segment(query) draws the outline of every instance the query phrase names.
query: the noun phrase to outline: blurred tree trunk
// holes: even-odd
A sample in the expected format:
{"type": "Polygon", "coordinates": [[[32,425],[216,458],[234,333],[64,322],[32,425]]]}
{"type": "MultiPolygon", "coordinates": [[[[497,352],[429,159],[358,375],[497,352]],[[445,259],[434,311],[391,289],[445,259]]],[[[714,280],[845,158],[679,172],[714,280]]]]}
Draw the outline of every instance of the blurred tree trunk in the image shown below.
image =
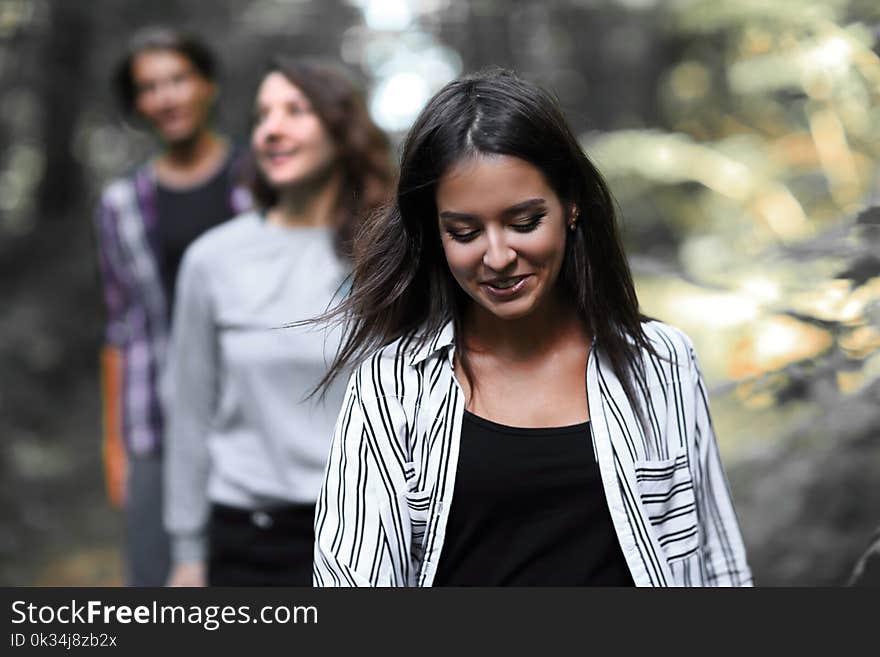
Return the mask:
{"type": "Polygon", "coordinates": [[[39,224],[62,222],[72,212],[77,213],[84,201],[85,179],[82,167],[73,156],[71,140],[79,117],[84,95],[81,86],[85,82],[83,74],[88,68],[87,54],[94,34],[89,3],[60,2],[52,4],[47,36],[42,45],[37,69],[39,94],[44,108],[42,132],[46,158],[46,165],[38,193],[37,219],[39,224]]]}

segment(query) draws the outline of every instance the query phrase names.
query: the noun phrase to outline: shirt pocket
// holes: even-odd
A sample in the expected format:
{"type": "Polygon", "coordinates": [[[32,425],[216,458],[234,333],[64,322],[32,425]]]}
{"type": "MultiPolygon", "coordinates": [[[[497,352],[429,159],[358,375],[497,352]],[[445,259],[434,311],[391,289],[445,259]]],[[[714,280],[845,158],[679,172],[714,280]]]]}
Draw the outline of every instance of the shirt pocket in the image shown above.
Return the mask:
{"type": "Polygon", "coordinates": [[[635,476],[642,506],[669,563],[684,559],[696,553],[699,548],[699,529],[693,480],[688,466],[687,455],[683,450],[670,459],[638,460],[634,462],[635,476]]]}
{"type": "Polygon", "coordinates": [[[414,563],[420,564],[424,555],[424,540],[428,522],[431,503],[431,491],[406,491],[401,497],[404,509],[408,513],[411,539],[410,544],[410,555],[414,563]]]}

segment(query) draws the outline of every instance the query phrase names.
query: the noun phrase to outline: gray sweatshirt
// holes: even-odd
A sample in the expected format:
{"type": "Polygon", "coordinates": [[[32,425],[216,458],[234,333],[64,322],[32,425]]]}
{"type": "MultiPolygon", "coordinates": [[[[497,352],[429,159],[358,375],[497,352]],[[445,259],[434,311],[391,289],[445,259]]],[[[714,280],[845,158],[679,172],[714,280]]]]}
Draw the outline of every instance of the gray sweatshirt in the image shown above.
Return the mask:
{"type": "Polygon", "coordinates": [[[341,404],[347,377],[339,377],[323,400],[302,400],[326,371],[340,341],[339,329],[278,327],[321,314],[328,308],[347,271],[334,253],[330,228],[284,228],[268,223],[259,213],[246,213],[201,235],[186,251],[179,274],[168,363],[163,386],[167,416],[165,443],[165,523],[172,536],[172,555],[175,563],[205,559],[205,531],[211,501],[244,509],[269,508],[287,503],[315,503],[320,488],[334,425],[341,404]]]}

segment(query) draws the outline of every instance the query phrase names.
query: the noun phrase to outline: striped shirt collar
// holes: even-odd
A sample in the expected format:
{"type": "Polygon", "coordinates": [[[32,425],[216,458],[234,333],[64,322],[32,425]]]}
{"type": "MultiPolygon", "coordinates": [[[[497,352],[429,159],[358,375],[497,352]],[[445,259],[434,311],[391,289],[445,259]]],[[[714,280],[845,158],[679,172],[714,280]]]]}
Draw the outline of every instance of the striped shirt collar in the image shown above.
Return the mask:
{"type": "Polygon", "coordinates": [[[454,344],[454,325],[452,320],[449,320],[437,334],[427,340],[421,345],[413,350],[413,354],[410,362],[411,367],[415,367],[439,351],[446,349],[454,344]]]}
{"type": "MultiPolygon", "coordinates": [[[[429,338],[422,344],[413,350],[409,366],[416,367],[434,354],[455,344],[454,325],[453,320],[449,320],[434,336],[429,338]]],[[[596,341],[594,337],[591,343],[591,347],[595,348],[596,341]]]]}

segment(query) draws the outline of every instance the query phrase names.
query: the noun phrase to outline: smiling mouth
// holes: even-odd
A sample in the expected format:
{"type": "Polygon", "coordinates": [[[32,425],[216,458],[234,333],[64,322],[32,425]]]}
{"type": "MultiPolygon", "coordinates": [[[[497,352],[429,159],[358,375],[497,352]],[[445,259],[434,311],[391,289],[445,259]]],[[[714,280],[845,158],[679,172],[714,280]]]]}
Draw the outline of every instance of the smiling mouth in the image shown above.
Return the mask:
{"type": "Polygon", "coordinates": [[[486,284],[496,288],[502,289],[506,289],[512,287],[524,277],[515,277],[513,278],[506,279],[495,281],[486,282],[488,283],[486,284]]]}
{"type": "Polygon", "coordinates": [[[291,158],[295,156],[298,150],[294,149],[294,150],[271,152],[264,153],[263,158],[270,162],[277,162],[286,160],[291,158]]]}
{"type": "Polygon", "coordinates": [[[185,112],[181,110],[176,109],[174,110],[168,110],[164,112],[160,117],[160,122],[164,124],[171,124],[179,122],[187,117],[186,116],[185,112]]]}
{"type": "Polygon", "coordinates": [[[507,298],[517,295],[523,288],[530,275],[524,275],[502,279],[498,279],[481,283],[481,286],[488,291],[490,295],[499,298],[507,298]]]}

